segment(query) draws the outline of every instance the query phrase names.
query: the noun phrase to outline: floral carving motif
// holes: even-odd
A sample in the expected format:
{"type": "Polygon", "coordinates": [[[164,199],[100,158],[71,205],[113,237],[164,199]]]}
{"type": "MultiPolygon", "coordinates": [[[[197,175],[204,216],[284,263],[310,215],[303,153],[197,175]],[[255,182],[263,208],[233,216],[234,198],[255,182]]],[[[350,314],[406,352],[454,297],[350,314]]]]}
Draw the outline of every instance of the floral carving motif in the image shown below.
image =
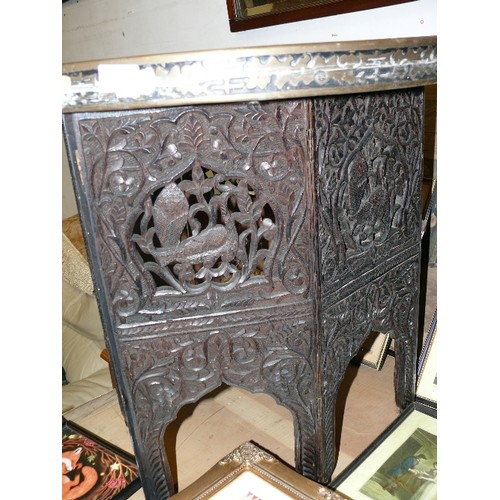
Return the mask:
{"type": "Polygon", "coordinates": [[[315,101],[316,133],[316,143],[320,184],[320,231],[323,277],[329,288],[347,283],[350,278],[375,267],[405,249],[419,244],[420,238],[422,135],[422,91],[418,89],[401,92],[387,92],[380,95],[356,95],[315,101]]]}
{"type": "Polygon", "coordinates": [[[98,291],[122,399],[136,447],[136,455],[149,497],[168,498],[173,492],[173,482],[163,450],[163,432],[183,405],[197,400],[223,383],[270,394],[294,415],[296,470],[326,485],[335,464],[333,419],[336,393],[347,366],[371,328],[389,332],[396,339],[396,391],[401,407],[408,402],[414,389],[414,372],[420,230],[420,203],[422,90],[402,91],[322,99],[175,108],[68,117],[81,150],[72,167],[81,191],[98,291]]]}
{"type": "Polygon", "coordinates": [[[310,246],[309,226],[304,225],[307,202],[304,195],[307,178],[305,165],[308,157],[306,140],[307,108],[304,102],[290,102],[279,104],[243,104],[235,106],[212,106],[205,109],[185,108],[125,114],[121,116],[82,120],[80,127],[99,234],[98,242],[107,265],[107,278],[116,314],[121,321],[146,311],[162,315],[175,296],[225,293],[255,286],[270,293],[304,295],[308,294],[310,270],[304,259],[303,249],[310,246]]]}
{"type": "MultiPolygon", "coordinates": [[[[166,424],[174,419],[179,408],[218,387],[222,382],[254,391],[268,393],[294,414],[299,426],[296,432],[307,442],[311,441],[316,431],[315,411],[316,393],[311,355],[313,337],[311,318],[268,322],[260,321],[257,325],[244,327],[233,326],[220,330],[165,336],[154,339],[122,343],[123,369],[132,384],[132,398],[141,434],[147,438],[147,453],[156,449],[162,437],[162,430],[166,424]]],[[[315,472],[307,465],[305,469],[309,476],[315,472]]],[[[157,464],[156,454],[152,461],[157,464]]],[[[307,455],[316,453],[312,449],[307,455]]]]}
{"type": "Polygon", "coordinates": [[[302,319],[259,324],[253,327],[233,327],[218,331],[198,332],[195,337],[188,333],[137,343],[126,343],[126,358],[125,368],[130,377],[136,381],[134,390],[136,395],[138,408],[149,405],[148,400],[152,398],[173,409],[184,401],[190,400],[220,384],[221,380],[253,390],[265,390],[273,394],[283,404],[294,407],[298,395],[306,401],[307,395],[313,388],[312,382],[313,372],[309,357],[311,351],[312,327],[302,319]]]}
{"type": "Polygon", "coordinates": [[[221,290],[228,290],[252,276],[262,276],[271,281],[272,261],[277,249],[272,240],[277,230],[273,211],[265,200],[256,198],[256,194],[246,180],[230,179],[221,174],[213,175],[212,171],[205,171],[198,162],[191,171],[191,178],[182,180],[177,185],[174,181],[162,187],[153,202],[151,198],[147,200],[145,214],[141,216],[139,234],[134,234],[132,238],[145,257],[150,256],[155,260],[147,262],[146,268],[164,281],[164,288],[172,288],[182,292],[200,293],[213,286],[221,290]]]}

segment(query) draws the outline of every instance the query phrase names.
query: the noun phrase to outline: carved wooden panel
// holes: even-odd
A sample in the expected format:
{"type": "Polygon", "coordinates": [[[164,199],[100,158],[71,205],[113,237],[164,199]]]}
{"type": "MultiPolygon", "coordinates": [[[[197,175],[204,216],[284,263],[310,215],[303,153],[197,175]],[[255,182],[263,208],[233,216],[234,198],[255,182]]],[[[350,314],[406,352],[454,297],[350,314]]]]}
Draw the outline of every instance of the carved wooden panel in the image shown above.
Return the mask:
{"type": "Polygon", "coordinates": [[[420,261],[423,94],[421,88],[407,91],[341,96],[330,99],[316,99],[314,103],[317,182],[318,224],[321,284],[321,307],[323,331],[321,338],[321,373],[326,383],[324,391],[325,464],[334,462],[335,449],[332,428],[336,395],[348,363],[357,353],[370,331],[386,332],[396,339],[396,399],[401,408],[414,399],[420,261]]]}
{"type": "Polygon", "coordinates": [[[393,260],[400,261],[416,252],[415,246],[420,244],[422,136],[422,120],[423,98],[421,89],[398,92],[338,96],[333,99],[318,99],[314,100],[315,118],[315,147],[317,152],[319,224],[321,260],[321,274],[324,293],[340,297],[359,285],[357,278],[365,276],[365,282],[395,265],[393,260]]]}
{"type": "MultiPolygon", "coordinates": [[[[97,272],[109,322],[109,343],[114,364],[119,367],[122,390],[131,408],[131,425],[137,434],[136,447],[142,473],[155,478],[154,495],[164,498],[169,492],[161,469],[169,470],[161,451],[162,433],[182,405],[196,400],[223,382],[269,393],[295,415],[297,440],[308,443],[317,434],[316,403],[318,396],[317,380],[314,304],[316,285],[312,207],[313,175],[308,138],[311,116],[311,101],[299,100],[276,103],[204,106],[78,116],[75,124],[86,208],[96,251],[97,272]]],[[[312,476],[317,450],[296,446],[301,466],[312,476]]]]}
{"type": "Polygon", "coordinates": [[[420,191],[423,99],[421,89],[377,93],[259,103],[225,104],[65,115],[65,125],[75,185],[105,329],[123,411],[127,419],[147,497],[165,499],[173,493],[173,484],[163,447],[163,432],[184,404],[194,402],[223,383],[267,393],[292,412],[295,426],[296,470],[325,485],[329,482],[335,463],[333,415],[337,390],[348,364],[372,329],[390,333],[396,340],[396,394],[401,407],[411,401],[414,387],[420,232],[420,191]]]}
{"type": "Polygon", "coordinates": [[[209,106],[201,108],[172,108],[161,111],[112,114],[78,120],[84,163],[87,188],[92,197],[91,209],[96,226],[96,240],[115,322],[122,325],[182,316],[197,311],[229,310],[262,302],[273,303],[277,297],[283,303],[311,296],[310,261],[305,258],[311,247],[311,226],[306,214],[306,196],[311,192],[310,168],[305,168],[308,157],[306,135],[308,128],[308,102],[292,101],[285,104],[252,104],[209,106]]]}

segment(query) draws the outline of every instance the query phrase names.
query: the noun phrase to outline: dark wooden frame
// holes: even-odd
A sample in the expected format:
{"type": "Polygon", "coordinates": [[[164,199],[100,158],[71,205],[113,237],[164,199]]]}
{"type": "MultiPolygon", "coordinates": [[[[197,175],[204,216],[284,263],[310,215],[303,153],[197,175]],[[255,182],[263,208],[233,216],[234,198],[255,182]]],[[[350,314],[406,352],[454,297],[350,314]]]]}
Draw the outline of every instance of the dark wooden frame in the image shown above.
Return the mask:
{"type": "MultiPolygon", "coordinates": [[[[323,0],[312,1],[302,0],[299,5],[276,11],[248,16],[244,14],[244,0],[226,0],[229,18],[230,30],[235,32],[305,20],[371,9],[409,2],[414,0],[323,0]]],[[[273,1],[267,1],[269,5],[273,1]]]]}
{"type": "Polygon", "coordinates": [[[368,458],[376,454],[382,444],[392,435],[396,433],[405,420],[414,412],[418,412],[429,416],[437,420],[437,408],[431,408],[416,401],[404,410],[359,456],[330,483],[329,487],[339,494],[345,495],[342,491],[337,489],[360,468],[368,458]]]}
{"type": "MultiPolygon", "coordinates": [[[[63,417],[62,420],[62,433],[69,432],[73,432],[81,435],[103,449],[114,455],[123,462],[137,467],[136,459],[133,455],[119,448],[86,429],[71,421],[67,420],[63,417]]],[[[113,497],[113,500],[124,500],[129,498],[130,496],[141,488],[141,481],[139,476],[129,483],[113,497]]],[[[64,448],[64,441],[63,443],[63,450],[64,448]]]]}

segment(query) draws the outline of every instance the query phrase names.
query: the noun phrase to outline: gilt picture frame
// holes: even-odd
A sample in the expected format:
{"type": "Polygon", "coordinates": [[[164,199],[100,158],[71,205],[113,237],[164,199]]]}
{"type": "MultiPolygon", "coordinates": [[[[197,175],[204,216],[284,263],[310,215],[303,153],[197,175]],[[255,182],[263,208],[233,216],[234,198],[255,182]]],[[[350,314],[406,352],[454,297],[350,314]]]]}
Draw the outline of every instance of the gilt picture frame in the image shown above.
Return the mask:
{"type": "Polygon", "coordinates": [[[138,469],[134,456],[108,442],[73,422],[62,418],[62,500],[68,499],[93,500],[97,498],[111,500],[124,500],[128,498],[141,487],[138,469]]]}
{"type": "Polygon", "coordinates": [[[238,447],[218,462],[208,471],[191,485],[172,496],[172,500],[200,500],[204,499],[221,500],[239,500],[272,498],[274,500],[318,500],[346,500],[343,496],[299,474],[276,457],[249,440],[238,447]]]}
{"type": "Polygon", "coordinates": [[[226,0],[229,19],[230,31],[236,32],[292,22],[371,9],[409,2],[415,0],[226,0]]]}
{"type": "Polygon", "coordinates": [[[424,498],[428,500],[437,500],[437,412],[416,402],[411,405],[349,466],[332,482],[331,487],[334,491],[352,500],[370,500],[374,498],[381,500],[406,500],[410,498],[424,498]]]}

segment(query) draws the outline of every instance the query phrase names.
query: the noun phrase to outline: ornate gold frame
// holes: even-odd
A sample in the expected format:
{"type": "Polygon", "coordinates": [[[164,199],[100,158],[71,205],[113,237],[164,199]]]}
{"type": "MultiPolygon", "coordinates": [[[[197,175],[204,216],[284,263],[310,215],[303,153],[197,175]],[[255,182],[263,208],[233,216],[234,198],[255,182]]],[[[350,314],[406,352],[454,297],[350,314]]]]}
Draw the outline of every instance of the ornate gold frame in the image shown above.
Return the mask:
{"type": "Polygon", "coordinates": [[[276,458],[251,442],[245,442],[221,460],[200,478],[192,484],[172,497],[172,500],[199,500],[210,498],[214,495],[221,492],[244,473],[249,472],[261,479],[284,494],[288,498],[306,500],[344,500],[344,497],[335,492],[304,477],[282,463],[276,458]]]}

